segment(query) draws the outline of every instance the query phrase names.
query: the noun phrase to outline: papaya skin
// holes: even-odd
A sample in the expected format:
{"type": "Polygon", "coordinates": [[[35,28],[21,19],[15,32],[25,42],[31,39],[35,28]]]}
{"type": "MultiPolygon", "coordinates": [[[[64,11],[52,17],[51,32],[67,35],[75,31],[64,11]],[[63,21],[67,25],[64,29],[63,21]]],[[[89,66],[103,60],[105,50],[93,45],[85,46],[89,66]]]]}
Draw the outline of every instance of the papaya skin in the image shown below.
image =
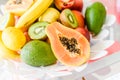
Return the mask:
{"type": "Polygon", "coordinates": [[[106,11],[105,7],[102,3],[98,2],[96,2],[91,5],[92,6],[87,7],[85,14],[85,20],[88,30],[95,35],[99,34],[99,33],[101,30],[106,18],[106,11]]]}
{"type": "Polygon", "coordinates": [[[45,30],[48,37],[49,38],[52,50],[57,59],[63,64],[69,66],[79,66],[85,63],[89,60],[90,54],[90,45],[88,41],[82,34],[75,30],[67,27],[58,22],[54,22],[54,23],[49,24],[45,30]],[[67,50],[62,44],[59,39],[59,36],[62,35],[68,38],[69,39],[73,38],[77,40],[78,46],[77,44],[78,48],[80,48],[81,51],[79,55],[78,53],[77,55],[67,50]]]}

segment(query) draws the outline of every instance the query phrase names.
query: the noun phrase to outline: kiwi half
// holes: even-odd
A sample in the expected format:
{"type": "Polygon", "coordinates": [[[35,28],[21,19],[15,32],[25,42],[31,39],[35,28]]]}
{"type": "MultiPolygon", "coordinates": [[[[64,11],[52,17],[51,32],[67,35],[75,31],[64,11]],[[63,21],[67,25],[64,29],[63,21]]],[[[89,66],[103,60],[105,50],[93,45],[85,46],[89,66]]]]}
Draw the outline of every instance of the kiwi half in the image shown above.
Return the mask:
{"type": "Polygon", "coordinates": [[[28,35],[29,35],[31,39],[38,39],[42,40],[46,39],[47,36],[45,30],[46,26],[50,23],[46,22],[37,22],[33,24],[32,24],[28,30],[28,35]]]}
{"type": "Polygon", "coordinates": [[[76,17],[75,16],[70,9],[64,9],[61,13],[60,15],[60,19],[61,23],[68,27],[73,28],[77,28],[78,27],[78,23],[76,17]]]}

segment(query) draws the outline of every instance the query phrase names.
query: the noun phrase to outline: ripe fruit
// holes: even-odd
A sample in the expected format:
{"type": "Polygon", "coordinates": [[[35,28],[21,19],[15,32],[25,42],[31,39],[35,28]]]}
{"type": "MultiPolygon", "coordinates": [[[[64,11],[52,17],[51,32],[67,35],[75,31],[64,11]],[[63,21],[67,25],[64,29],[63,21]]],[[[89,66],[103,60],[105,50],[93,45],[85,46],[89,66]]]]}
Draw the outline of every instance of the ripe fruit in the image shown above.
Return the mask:
{"type": "Polygon", "coordinates": [[[17,51],[21,49],[25,43],[26,42],[26,38],[23,32],[20,30],[14,27],[7,27],[7,29],[6,27],[2,33],[2,40],[6,47],[12,50],[17,51]]]}
{"type": "Polygon", "coordinates": [[[61,23],[68,27],[73,28],[77,28],[78,27],[78,23],[76,17],[75,16],[70,9],[64,9],[61,13],[60,15],[60,19],[61,23]]]}
{"type": "Polygon", "coordinates": [[[55,6],[60,10],[66,9],[72,7],[73,3],[74,5],[74,0],[54,0],[55,6]]]}
{"type": "Polygon", "coordinates": [[[90,34],[88,30],[86,29],[88,28],[83,28],[79,27],[74,30],[76,30],[85,36],[90,43],[90,34]]]}
{"type": "Polygon", "coordinates": [[[84,18],[81,12],[76,10],[72,10],[72,11],[76,18],[78,23],[78,27],[84,28],[85,26],[84,18]]]}
{"type": "Polygon", "coordinates": [[[20,16],[24,14],[31,6],[34,2],[34,0],[8,0],[8,1],[5,5],[5,9],[9,12],[14,14],[18,16],[20,16]]]}
{"type": "Polygon", "coordinates": [[[53,53],[49,44],[45,42],[37,40],[33,40],[29,42],[22,48],[21,53],[21,57],[22,61],[29,65],[38,67],[41,66],[45,66],[50,65],[56,63],[56,59],[53,54],[53,53]]]}
{"type": "Polygon", "coordinates": [[[47,22],[37,22],[33,24],[30,26],[30,27],[28,31],[28,35],[29,35],[31,39],[39,39],[43,40],[47,38],[47,36],[45,30],[45,29],[49,23],[47,22]]]}
{"type": "Polygon", "coordinates": [[[83,0],[55,0],[55,6],[60,10],[69,9],[67,8],[75,10],[82,11],[83,5],[83,0]]]}
{"type": "Polygon", "coordinates": [[[37,20],[35,19],[39,19],[37,18],[42,15],[44,12],[45,11],[46,11],[48,7],[52,4],[53,0],[44,0],[46,1],[42,0],[35,0],[35,3],[22,15],[19,19],[16,25],[14,26],[17,28],[21,29],[23,31],[28,30],[29,26],[37,20]]]}
{"type": "Polygon", "coordinates": [[[72,7],[70,8],[74,10],[82,11],[83,5],[83,0],[74,0],[74,3],[72,7]]]}
{"type": "Polygon", "coordinates": [[[34,2],[34,0],[8,0],[8,1],[5,5],[5,9],[9,12],[14,14],[18,16],[20,16],[24,14],[31,6],[34,2]]]}
{"type": "Polygon", "coordinates": [[[51,23],[57,21],[59,19],[60,13],[57,9],[53,8],[49,8],[39,17],[39,21],[45,21],[51,23]]]}
{"type": "Polygon", "coordinates": [[[8,13],[4,14],[4,15],[0,17],[0,29],[1,31],[5,29],[6,27],[10,26],[14,26],[15,22],[14,15],[10,13],[8,13]]]}
{"type": "Polygon", "coordinates": [[[1,38],[2,32],[0,30],[0,58],[11,59],[16,60],[20,59],[19,54],[15,51],[8,49],[4,44],[1,38]]]}
{"type": "Polygon", "coordinates": [[[105,21],[106,17],[106,11],[105,7],[102,3],[98,2],[94,2],[91,6],[87,7],[85,14],[85,18],[87,27],[89,31],[93,33],[95,35],[96,35],[100,32],[103,25],[105,21]]]}
{"type": "Polygon", "coordinates": [[[46,27],[46,32],[48,37],[50,41],[51,47],[54,53],[54,54],[59,61],[64,64],[70,66],[77,66],[81,65],[86,62],[87,62],[90,56],[90,46],[88,40],[80,33],[73,29],[67,27],[57,22],[53,22],[55,23],[52,23],[46,27]]]}

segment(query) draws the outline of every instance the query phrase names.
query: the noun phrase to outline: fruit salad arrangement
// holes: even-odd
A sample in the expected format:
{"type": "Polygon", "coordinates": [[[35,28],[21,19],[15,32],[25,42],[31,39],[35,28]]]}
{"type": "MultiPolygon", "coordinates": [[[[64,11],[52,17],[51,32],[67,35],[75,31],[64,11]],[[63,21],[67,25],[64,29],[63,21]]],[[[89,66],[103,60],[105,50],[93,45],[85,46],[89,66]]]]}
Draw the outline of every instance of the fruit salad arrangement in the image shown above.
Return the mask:
{"type": "Polygon", "coordinates": [[[8,1],[5,5],[5,13],[4,15],[0,17],[0,57],[2,58],[15,60],[19,60],[29,65],[37,67],[42,66],[48,66],[54,64],[58,63],[56,62],[58,61],[65,65],[70,66],[79,66],[85,63],[89,60],[90,56],[90,34],[93,37],[99,34],[104,23],[106,18],[106,11],[105,7],[102,3],[98,2],[95,2],[91,4],[91,5],[87,7],[84,15],[82,12],[84,4],[83,5],[83,0],[8,0],[8,1]]]}

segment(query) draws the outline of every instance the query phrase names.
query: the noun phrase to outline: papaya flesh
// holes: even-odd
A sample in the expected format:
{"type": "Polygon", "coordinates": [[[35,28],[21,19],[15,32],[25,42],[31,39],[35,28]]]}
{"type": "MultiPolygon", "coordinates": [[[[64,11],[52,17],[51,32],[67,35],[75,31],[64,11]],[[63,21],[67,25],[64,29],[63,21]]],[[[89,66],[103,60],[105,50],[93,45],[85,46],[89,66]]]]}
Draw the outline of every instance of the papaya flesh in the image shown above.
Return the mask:
{"type": "Polygon", "coordinates": [[[51,47],[53,51],[53,52],[56,57],[62,64],[70,66],[78,66],[83,64],[89,60],[90,54],[90,45],[87,39],[80,33],[73,29],[67,27],[58,22],[54,22],[50,24],[46,27],[46,29],[45,30],[48,37],[50,41],[51,47]]]}

